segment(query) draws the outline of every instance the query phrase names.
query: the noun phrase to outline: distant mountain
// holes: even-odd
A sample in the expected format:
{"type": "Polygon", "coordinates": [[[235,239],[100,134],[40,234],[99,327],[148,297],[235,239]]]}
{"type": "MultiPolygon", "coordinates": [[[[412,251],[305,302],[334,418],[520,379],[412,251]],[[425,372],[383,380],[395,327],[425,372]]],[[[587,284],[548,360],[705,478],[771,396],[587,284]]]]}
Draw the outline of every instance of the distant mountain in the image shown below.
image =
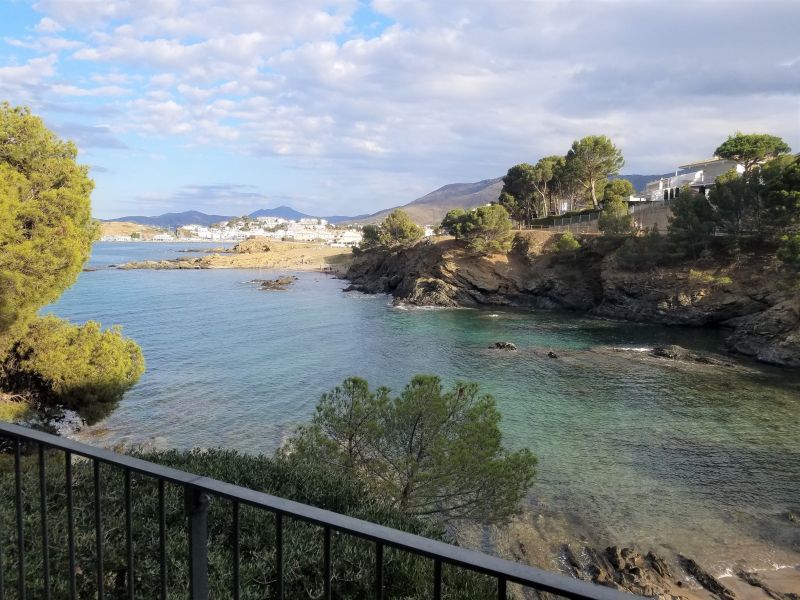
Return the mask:
{"type": "Polygon", "coordinates": [[[293,220],[298,220],[302,218],[312,218],[312,216],[300,212],[290,207],[284,205],[274,208],[257,210],[249,214],[248,216],[253,218],[262,217],[275,217],[293,220]]]}
{"type": "Polygon", "coordinates": [[[291,220],[298,220],[304,218],[320,218],[325,220],[332,224],[335,224],[346,221],[352,221],[360,217],[344,216],[340,215],[326,216],[319,217],[302,213],[288,206],[280,206],[272,209],[261,209],[253,212],[248,215],[253,218],[270,216],[283,218],[291,220]]]}
{"type": "MultiPolygon", "coordinates": [[[[502,177],[471,183],[455,183],[446,185],[400,207],[408,213],[412,220],[420,224],[430,224],[439,223],[447,212],[454,208],[471,209],[497,200],[503,185],[502,177]]],[[[210,215],[195,210],[178,213],[168,213],[154,217],[140,216],[129,216],[106,220],[112,222],[129,222],[157,227],[175,228],[190,224],[210,225],[233,218],[233,215],[210,215]]],[[[300,212],[288,206],[281,206],[274,208],[256,210],[248,215],[252,218],[270,216],[294,220],[304,218],[322,218],[333,224],[344,223],[374,223],[382,221],[394,208],[386,209],[369,215],[347,216],[340,215],[317,217],[300,212]]],[[[661,178],[664,175],[645,175],[634,174],[617,176],[631,181],[637,191],[642,191],[648,182],[661,178]]]]}
{"type": "MultiPolygon", "coordinates": [[[[410,217],[415,222],[421,224],[430,224],[439,223],[448,211],[455,208],[462,208],[469,209],[484,205],[497,200],[503,184],[501,178],[495,178],[472,183],[456,183],[446,185],[407,204],[400,206],[410,217]]],[[[350,221],[366,223],[380,222],[396,208],[390,208],[367,216],[355,217],[350,221]]]]}
{"type": "MultiPolygon", "coordinates": [[[[126,222],[157,227],[173,229],[191,224],[196,224],[207,226],[231,219],[239,215],[211,215],[197,211],[188,211],[179,213],[168,213],[157,216],[128,216],[104,220],[108,222],[126,222]]],[[[343,216],[316,217],[302,213],[288,206],[280,206],[275,208],[257,210],[247,215],[253,218],[269,216],[295,220],[303,218],[322,218],[333,224],[360,218],[359,217],[343,216]]]]}
{"type": "Polygon", "coordinates": [[[157,227],[170,228],[175,228],[190,224],[197,224],[206,226],[230,219],[230,216],[216,215],[211,215],[196,211],[188,211],[179,213],[168,213],[157,216],[128,216],[105,220],[109,222],[128,222],[157,227]]]}

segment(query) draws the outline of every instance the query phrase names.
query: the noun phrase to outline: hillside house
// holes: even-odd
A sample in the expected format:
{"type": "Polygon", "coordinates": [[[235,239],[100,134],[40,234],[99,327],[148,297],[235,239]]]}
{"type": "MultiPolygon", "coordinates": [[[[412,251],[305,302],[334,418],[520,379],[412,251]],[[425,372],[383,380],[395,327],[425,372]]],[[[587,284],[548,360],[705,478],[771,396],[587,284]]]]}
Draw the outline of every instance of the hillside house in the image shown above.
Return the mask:
{"type": "Polygon", "coordinates": [[[653,202],[670,200],[679,194],[681,189],[687,185],[698,193],[707,194],[717,177],[733,169],[740,173],[744,172],[744,166],[732,160],[715,157],[710,159],[702,160],[679,166],[674,176],[666,177],[650,182],[646,185],[645,194],[646,199],[653,202]]]}

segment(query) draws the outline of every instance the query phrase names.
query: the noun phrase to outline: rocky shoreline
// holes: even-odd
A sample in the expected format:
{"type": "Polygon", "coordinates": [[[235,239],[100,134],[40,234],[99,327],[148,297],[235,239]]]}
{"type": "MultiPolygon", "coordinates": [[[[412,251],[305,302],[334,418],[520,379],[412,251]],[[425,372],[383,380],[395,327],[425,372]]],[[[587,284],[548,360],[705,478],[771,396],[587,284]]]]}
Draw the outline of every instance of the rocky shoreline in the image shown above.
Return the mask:
{"type": "Polygon", "coordinates": [[[391,294],[397,302],[423,306],[463,307],[502,306],[568,310],[615,319],[667,325],[722,327],[730,331],[726,341],[726,349],[767,363],[800,369],[800,288],[790,275],[779,272],[768,258],[744,257],[727,265],[700,261],[668,267],[654,267],[633,272],[620,268],[616,256],[618,245],[596,238],[588,241],[580,251],[570,257],[560,256],[550,250],[558,235],[547,232],[526,232],[511,253],[484,257],[472,255],[457,241],[450,239],[429,240],[399,251],[365,253],[356,258],[344,277],[352,283],[348,290],[391,294]]]}
{"type": "MultiPolygon", "coordinates": [[[[587,531],[567,517],[533,502],[507,525],[488,527],[472,526],[459,530],[456,537],[461,545],[490,551],[508,559],[622,591],[660,600],[800,600],[800,565],[791,560],[798,555],[790,552],[783,557],[787,563],[766,568],[762,561],[737,560],[722,568],[714,557],[698,557],[683,549],[675,549],[671,545],[654,547],[614,542],[606,535],[587,531]]],[[[551,596],[521,591],[513,597],[540,600],[551,596]]]]}
{"type": "MultiPolygon", "coordinates": [[[[350,250],[309,243],[284,242],[257,238],[252,238],[239,243],[231,249],[218,248],[203,252],[204,256],[192,257],[186,256],[172,259],[135,261],[115,266],[122,270],[136,270],[140,269],[161,270],[234,269],[264,269],[290,271],[318,271],[342,276],[346,272],[351,260],[350,250]]],[[[188,252],[186,249],[178,252],[188,252]]]]}

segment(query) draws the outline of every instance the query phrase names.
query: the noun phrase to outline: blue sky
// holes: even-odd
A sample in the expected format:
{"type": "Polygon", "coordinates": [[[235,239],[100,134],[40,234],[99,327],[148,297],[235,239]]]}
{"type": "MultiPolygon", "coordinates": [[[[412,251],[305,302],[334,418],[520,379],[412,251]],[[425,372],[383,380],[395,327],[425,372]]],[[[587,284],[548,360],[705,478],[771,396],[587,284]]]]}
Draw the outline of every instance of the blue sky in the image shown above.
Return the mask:
{"type": "Polygon", "coordinates": [[[447,183],[501,176],[512,164],[566,151],[573,138],[605,132],[624,150],[627,173],[661,173],[689,160],[706,157],[729,134],[737,130],[774,132],[800,151],[800,3],[793,0],[514,0],[449,2],[429,0],[305,0],[296,3],[265,0],[0,0],[0,99],[28,105],[61,135],[75,140],[95,179],[94,212],[100,218],[193,209],[232,215],[285,203],[310,214],[360,214],[404,203],[447,183]]]}

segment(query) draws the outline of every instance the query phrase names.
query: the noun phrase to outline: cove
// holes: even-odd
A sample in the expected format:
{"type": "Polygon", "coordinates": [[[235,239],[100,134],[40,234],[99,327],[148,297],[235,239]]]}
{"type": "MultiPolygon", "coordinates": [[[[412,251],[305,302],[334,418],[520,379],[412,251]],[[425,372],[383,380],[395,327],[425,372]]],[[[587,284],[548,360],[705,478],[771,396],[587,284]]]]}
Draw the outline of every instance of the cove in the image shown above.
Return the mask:
{"type": "Polygon", "coordinates": [[[89,271],[54,305],[44,310],[79,323],[92,318],[108,325],[117,323],[143,347],[148,372],[106,420],[80,434],[94,444],[152,444],[177,448],[226,446],[249,452],[272,452],[295,427],[309,418],[320,395],[351,374],[397,390],[416,373],[435,373],[449,383],[457,379],[477,382],[498,401],[508,445],[529,447],[539,458],[538,474],[529,500],[534,513],[565,520],[564,536],[589,536],[602,542],[672,549],[696,556],[719,574],[740,558],[757,568],[798,563],[799,529],[787,516],[800,511],[800,378],[788,371],[747,362],[739,369],[683,369],[671,364],[641,361],[611,348],[643,348],[672,343],[698,350],[715,350],[721,342],[719,331],[672,328],[599,320],[573,314],[531,311],[396,308],[387,297],[342,292],[346,282],[315,273],[297,273],[298,280],[286,291],[262,291],[246,281],[279,276],[273,272],[222,270],[174,271],[120,271],[107,266],[131,260],[174,258],[187,244],[100,244],[95,245],[89,271]],[[519,352],[492,351],[486,347],[497,341],[514,341],[519,352]],[[551,349],[559,359],[546,357],[551,349]]]}

